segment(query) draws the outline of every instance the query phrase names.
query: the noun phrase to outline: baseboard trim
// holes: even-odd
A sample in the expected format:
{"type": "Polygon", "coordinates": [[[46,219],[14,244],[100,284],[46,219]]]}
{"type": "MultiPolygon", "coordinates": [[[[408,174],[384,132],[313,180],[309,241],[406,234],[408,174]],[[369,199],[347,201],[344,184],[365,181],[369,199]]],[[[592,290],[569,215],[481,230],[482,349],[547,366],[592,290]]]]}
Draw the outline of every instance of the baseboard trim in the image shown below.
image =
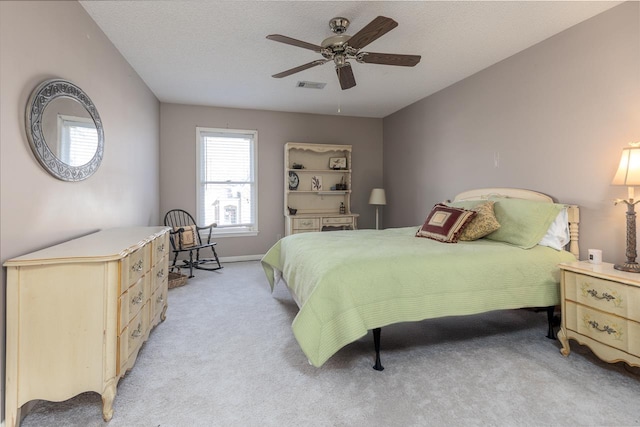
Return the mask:
{"type": "Polygon", "coordinates": [[[232,262],[253,261],[260,261],[264,255],[257,254],[257,255],[232,256],[228,257],[220,257],[220,261],[223,262],[232,262]]]}

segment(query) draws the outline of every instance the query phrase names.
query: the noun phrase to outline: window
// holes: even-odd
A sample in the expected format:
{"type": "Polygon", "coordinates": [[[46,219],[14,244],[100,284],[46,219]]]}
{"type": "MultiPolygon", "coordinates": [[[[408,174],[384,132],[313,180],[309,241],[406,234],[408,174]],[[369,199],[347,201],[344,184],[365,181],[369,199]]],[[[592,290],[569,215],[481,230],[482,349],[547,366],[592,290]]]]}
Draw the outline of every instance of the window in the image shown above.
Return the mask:
{"type": "Polygon", "coordinates": [[[92,118],[58,115],[58,132],[59,136],[58,141],[59,145],[57,154],[60,160],[65,163],[72,166],[81,166],[91,161],[96,152],[98,144],[98,136],[96,128],[92,118]]]}
{"type": "Polygon", "coordinates": [[[197,199],[197,219],[199,224],[206,225],[216,222],[218,226],[214,231],[217,236],[244,235],[256,235],[258,231],[257,222],[257,131],[204,128],[197,127],[198,156],[197,165],[198,194],[197,199]]]}

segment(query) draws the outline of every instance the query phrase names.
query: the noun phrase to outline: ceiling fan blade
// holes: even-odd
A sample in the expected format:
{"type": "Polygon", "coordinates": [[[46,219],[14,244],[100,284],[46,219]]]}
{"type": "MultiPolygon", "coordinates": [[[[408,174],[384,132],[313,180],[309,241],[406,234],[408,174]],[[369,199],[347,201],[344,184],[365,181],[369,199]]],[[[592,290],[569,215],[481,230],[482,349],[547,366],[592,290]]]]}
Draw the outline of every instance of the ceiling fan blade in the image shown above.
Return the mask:
{"type": "Polygon", "coordinates": [[[382,16],[378,16],[348,40],[348,45],[355,49],[359,49],[369,44],[399,25],[397,22],[390,18],[382,16]]]}
{"type": "Polygon", "coordinates": [[[290,69],[271,76],[275,78],[280,78],[288,76],[293,74],[313,67],[318,65],[322,65],[330,60],[325,59],[320,60],[316,60],[306,64],[290,69]]]}
{"type": "Polygon", "coordinates": [[[421,59],[420,55],[389,54],[386,53],[362,52],[358,55],[358,61],[360,62],[378,64],[386,65],[403,66],[413,67],[419,63],[421,59]]]}
{"type": "Polygon", "coordinates": [[[339,79],[342,90],[345,90],[356,86],[355,78],[350,63],[344,63],[346,64],[340,67],[336,67],[336,71],[339,79]]]}
{"type": "Polygon", "coordinates": [[[266,38],[275,41],[307,49],[312,50],[316,52],[322,52],[322,46],[315,45],[310,43],[295,39],[282,35],[277,34],[268,35],[266,38]]]}

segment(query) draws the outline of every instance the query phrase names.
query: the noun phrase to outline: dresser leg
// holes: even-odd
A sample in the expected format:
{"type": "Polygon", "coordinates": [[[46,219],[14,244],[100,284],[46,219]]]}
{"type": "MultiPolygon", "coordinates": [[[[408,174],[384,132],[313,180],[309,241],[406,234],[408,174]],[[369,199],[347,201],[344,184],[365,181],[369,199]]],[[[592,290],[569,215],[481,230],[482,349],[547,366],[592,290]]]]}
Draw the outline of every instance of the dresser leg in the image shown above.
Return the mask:
{"type": "Polygon", "coordinates": [[[102,409],[103,417],[104,421],[106,422],[110,421],[113,415],[113,402],[115,398],[116,392],[116,386],[115,382],[108,385],[105,389],[102,395],[102,399],[103,405],[102,409]]]}
{"type": "Polygon", "coordinates": [[[570,354],[570,348],[568,338],[567,340],[565,329],[561,328],[558,333],[557,336],[559,340],[562,345],[562,347],[560,350],[561,354],[566,357],[570,354]]]}
{"type": "Polygon", "coordinates": [[[7,427],[17,427],[20,425],[21,409],[22,408],[7,408],[9,407],[5,408],[5,423],[7,427]]]}
{"type": "Polygon", "coordinates": [[[168,306],[169,305],[164,305],[164,306],[161,313],[160,319],[164,322],[166,319],[166,313],[168,306]]]}

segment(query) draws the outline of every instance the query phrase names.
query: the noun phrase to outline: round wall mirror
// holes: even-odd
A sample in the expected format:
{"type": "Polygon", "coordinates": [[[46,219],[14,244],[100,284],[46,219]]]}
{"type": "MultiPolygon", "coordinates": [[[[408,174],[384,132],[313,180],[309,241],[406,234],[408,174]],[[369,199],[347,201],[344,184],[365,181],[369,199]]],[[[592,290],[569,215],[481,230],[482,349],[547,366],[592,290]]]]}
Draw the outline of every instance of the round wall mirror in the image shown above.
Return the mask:
{"type": "Polygon", "coordinates": [[[102,123],[96,107],[84,91],[71,82],[59,78],[42,82],[32,93],[27,104],[25,124],[27,136],[32,150],[39,163],[53,176],[63,181],[80,181],[88,178],[97,170],[102,160],[104,147],[104,137],[102,123]]]}

